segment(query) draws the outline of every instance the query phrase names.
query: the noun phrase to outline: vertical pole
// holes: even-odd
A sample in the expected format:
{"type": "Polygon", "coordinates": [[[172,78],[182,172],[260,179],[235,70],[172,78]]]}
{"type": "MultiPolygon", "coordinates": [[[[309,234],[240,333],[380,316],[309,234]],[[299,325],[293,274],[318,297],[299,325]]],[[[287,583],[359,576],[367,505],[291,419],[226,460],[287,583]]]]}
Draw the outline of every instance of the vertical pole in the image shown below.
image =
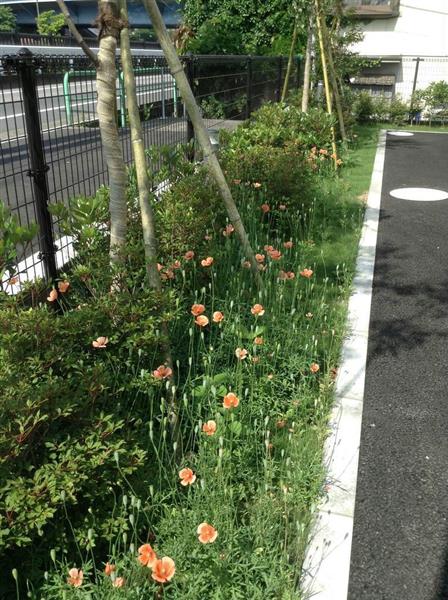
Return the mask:
{"type": "MultiPolygon", "coordinates": [[[[328,114],[331,116],[333,115],[331,95],[331,90],[328,75],[327,63],[323,37],[320,5],[319,0],[315,0],[316,20],[319,41],[321,60],[324,82],[327,110],[328,114]]],[[[332,146],[335,171],[338,167],[338,163],[335,128],[332,124],[331,128],[332,142],[332,146]]]]}
{"type": "Polygon", "coordinates": [[[39,226],[39,234],[40,257],[43,263],[45,280],[49,282],[57,278],[57,272],[55,256],[55,249],[52,225],[52,219],[48,209],[49,194],[48,183],[46,174],[50,167],[45,162],[42,134],[40,127],[39,108],[37,92],[37,85],[32,52],[25,48],[19,51],[18,70],[20,83],[22,90],[25,123],[30,164],[28,175],[32,180],[32,184],[34,195],[37,221],[39,226]]]}
{"type": "Polygon", "coordinates": [[[126,128],[126,95],[125,91],[123,71],[119,69],[118,73],[119,85],[119,94],[120,116],[120,124],[122,128],[126,128]]]}
{"type": "MultiPolygon", "coordinates": [[[[190,52],[185,59],[187,60],[186,67],[186,75],[191,89],[194,96],[195,87],[194,82],[195,70],[194,57],[190,52]]],[[[190,116],[187,111],[187,142],[189,143],[193,141],[195,136],[194,133],[194,128],[190,116]]]]}
{"type": "Polygon", "coordinates": [[[248,55],[247,60],[247,69],[246,92],[246,120],[250,117],[252,110],[252,104],[253,82],[253,66],[252,57],[248,55]]]}
{"type": "Polygon", "coordinates": [[[161,68],[161,91],[162,111],[162,119],[166,119],[165,95],[165,73],[163,65],[161,68]]]}
{"type": "Polygon", "coordinates": [[[417,83],[418,79],[419,66],[422,59],[419,57],[418,56],[415,60],[416,64],[414,76],[413,86],[412,90],[412,94],[411,98],[413,96],[416,90],[417,83]]]}
{"type": "Polygon", "coordinates": [[[73,124],[72,115],[71,105],[70,86],[70,76],[71,72],[67,71],[64,75],[63,82],[63,90],[64,98],[66,113],[67,121],[67,125],[71,126],[73,124]]]}
{"type": "Polygon", "coordinates": [[[280,55],[280,57],[278,57],[278,66],[277,64],[278,72],[278,76],[277,74],[278,79],[277,81],[276,98],[277,102],[281,102],[282,87],[283,65],[283,59],[280,55]]]}

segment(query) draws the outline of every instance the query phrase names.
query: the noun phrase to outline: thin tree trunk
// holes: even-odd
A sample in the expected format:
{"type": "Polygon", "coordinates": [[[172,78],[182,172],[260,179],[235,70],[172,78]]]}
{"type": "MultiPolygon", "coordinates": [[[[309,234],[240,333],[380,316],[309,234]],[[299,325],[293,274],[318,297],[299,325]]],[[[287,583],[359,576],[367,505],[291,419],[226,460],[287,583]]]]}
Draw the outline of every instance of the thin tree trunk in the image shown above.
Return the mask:
{"type": "MultiPolygon", "coordinates": [[[[132,148],[136,170],[142,226],[147,277],[150,287],[160,293],[163,291],[160,277],[157,267],[157,243],[154,213],[151,203],[151,187],[148,175],[142,128],[136,92],[135,76],[132,64],[129,30],[125,25],[120,31],[120,40],[121,62],[123,70],[127,104],[131,133],[132,148]]],[[[176,405],[173,375],[169,379],[169,417],[172,433],[175,441],[179,442],[178,427],[178,410],[176,405]]],[[[166,340],[161,346],[165,364],[174,372],[167,325],[162,320],[161,331],[166,340]]],[[[126,0],[120,0],[120,16],[124,24],[127,24],[128,18],[126,0]]]]}
{"type": "Polygon", "coordinates": [[[303,89],[302,102],[302,112],[308,112],[310,92],[311,76],[312,49],[313,45],[313,17],[311,13],[309,19],[307,41],[305,58],[304,73],[303,89]]]}
{"type": "MultiPolygon", "coordinates": [[[[319,42],[322,67],[326,99],[327,109],[328,114],[332,116],[333,112],[332,108],[331,91],[328,75],[327,62],[325,49],[322,28],[321,14],[319,0],[315,0],[316,20],[319,42]]],[[[335,128],[332,125],[331,129],[333,154],[335,169],[337,170],[338,165],[335,128]]]]}
{"type": "Polygon", "coordinates": [[[111,219],[110,234],[110,254],[111,262],[118,262],[120,258],[120,252],[126,241],[127,221],[127,210],[126,195],[127,177],[118,130],[116,118],[116,83],[117,75],[115,62],[116,58],[117,41],[121,28],[121,24],[116,0],[100,0],[97,23],[100,29],[97,76],[97,91],[98,95],[97,110],[104,154],[109,173],[110,195],[110,215],[111,219]]]}
{"type": "Polygon", "coordinates": [[[339,123],[341,136],[344,143],[346,140],[346,132],[343,113],[340,93],[334,64],[333,55],[329,33],[324,19],[321,19],[322,31],[327,51],[327,54],[329,71],[334,97],[339,123]]]}
{"type": "Polygon", "coordinates": [[[119,19],[116,0],[105,1],[99,0],[97,23],[100,29],[99,40],[99,51],[97,56],[87,45],[78,31],[72,19],[64,0],[56,0],[65,18],[66,23],[72,33],[89,59],[93,62],[97,70],[97,110],[104,155],[109,173],[111,226],[110,227],[110,254],[111,262],[117,262],[120,257],[120,249],[125,243],[127,224],[126,186],[127,182],[126,171],[119,139],[116,118],[116,76],[115,57],[118,37],[122,25],[119,19]]]}
{"type": "Polygon", "coordinates": [[[290,78],[291,76],[295,50],[297,44],[298,36],[299,31],[298,18],[296,17],[293,31],[288,62],[282,93],[281,97],[281,101],[284,102],[286,98],[288,91],[290,78]]]}
{"type": "Polygon", "coordinates": [[[217,185],[228,213],[229,218],[240,240],[246,258],[250,261],[253,273],[260,287],[263,285],[259,270],[259,266],[256,260],[241,218],[218,160],[212,148],[207,130],[180,61],[173,44],[169,36],[157,5],[156,0],[142,0],[150,16],[154,30],[160,43],[169,67],[179,89],[194,127],[195,133],[202,150],[209,171],[217,185]]]}

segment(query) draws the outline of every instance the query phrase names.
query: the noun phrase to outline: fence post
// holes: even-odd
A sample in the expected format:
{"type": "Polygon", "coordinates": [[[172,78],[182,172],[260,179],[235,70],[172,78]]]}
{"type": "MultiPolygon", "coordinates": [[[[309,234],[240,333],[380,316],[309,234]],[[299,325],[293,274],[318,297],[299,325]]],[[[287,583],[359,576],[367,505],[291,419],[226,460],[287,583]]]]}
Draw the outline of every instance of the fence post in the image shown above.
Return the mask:
{"type": "Polygon", "coordinates": [[[246,94],[247,98],[246,105],[246,120],[250,117],[252,110],[252,104],[253,82],[253,64],[252,57],[248,55],[247,62],[247,75],[246,94]]]}
{"type": "MultiPolygon", "coordinates": [[[[186,73],[188,81],[192,90],[194,95],[195,89],[194,81],[195,73],[195,60],[194,56],[190,53],[186,57],[186,73]]],[[[187,111],[187,142],[190,143],[194,138],[194,129],[193,124],[187,111]]]]}
{"type": "Polygon", "coordinates": [[[277,102],[281,101],[282,86],[283,80],[283,57],[281,56],[279,57],[278,58],[278,77],[276,95],[277,102]]]}
{"type": "Polygon", "coordinates": [[[34,57],[29,49],[23,48],[18,54],[17,68],[22,91],[24,115],[30,164],[28,175],[32,180],[32,184],[34,195],[37,221],[39,228],[39,237],[40,257],[43,263],[45,279],[49,282],[57,277],[57,270],[55,256],[56,249],[53,236],[52,219],[48,209],[49,192],[46,172],[50,169],[45,160],[42,136],[40,125],[40,120],[34,57]]]}

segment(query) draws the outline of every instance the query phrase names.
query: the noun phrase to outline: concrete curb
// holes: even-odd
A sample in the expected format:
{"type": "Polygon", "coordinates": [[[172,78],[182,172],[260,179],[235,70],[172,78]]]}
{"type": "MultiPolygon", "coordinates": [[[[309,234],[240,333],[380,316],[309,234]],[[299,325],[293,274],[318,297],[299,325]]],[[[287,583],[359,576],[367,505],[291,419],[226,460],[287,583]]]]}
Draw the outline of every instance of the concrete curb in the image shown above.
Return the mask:
{"type": "Polygon", "coordinates": [[[341,363],[336,383],[335,399],[330,421],[331,432],[324,447],[324,461],[327,467],[327,482],[329,487],[327,495],[317,508],[313,527],[303,567],[302,589],[305,597],[320,600],[347,600],[351,547],[360,441],[371,300],[385,155],[386,131],[381,130],[379,138],[358,254],[353,290],[349,303],[348,312],[347,336],[342,349],[341,363]]]}

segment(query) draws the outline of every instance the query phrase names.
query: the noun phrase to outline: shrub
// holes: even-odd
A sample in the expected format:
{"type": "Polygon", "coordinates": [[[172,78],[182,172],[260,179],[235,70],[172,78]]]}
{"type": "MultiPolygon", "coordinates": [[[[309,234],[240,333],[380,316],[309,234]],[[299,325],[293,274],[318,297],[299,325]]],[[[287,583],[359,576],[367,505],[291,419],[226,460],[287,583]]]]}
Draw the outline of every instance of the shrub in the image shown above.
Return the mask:
{"type": "Polygon", "coordinates": [[[361,123],[370,121],[372,119],[374,112],[374,105],[372,97],[369,93],[363,91],[358,94],[353,104],[353,113],[357,121],[361,123]]]}
{"type": "Polygon", "coordinates": [[[402,100],[400,96],[397,96],[392,99],[390,103],[389,114],[390,121],[394,124],[399,125],[404,123],[409,120],[409,104],[402,100]]]}
{"type": "Polygon", "coordinates": [[[62,13],[57,13],[53,10],[48,10],[40,13],[36,19],[37,30],[39,34],[43,35],[54,36],[59,36],[62,29],[65,25],[65,19],[62,13]]]}
{"type": "Polygon", "coordinates": [[[17,22],[15,14],[10,6],[0,6],[0,32],[14,32],[16,28],[16,22],[17,22]]]}
{"type": "Polygon", "coordinates": [[[317,108],[310,109],[307,113],[303,113],[298,106],[288,104],[273,104],[269,103],[264,105],[253,114],[252,118],[237,129],[233,134],[223,133],[224,141],[228,140],[227,147],[232,150],[239,149],[245,149],[251,146],[268,146],[283,147],[286,143],[290,142],[302,147],[304,152],[315,146],[319,148],[327,147],[331,138],[331,126],[336,123],[326,112],[317,108]]]}

